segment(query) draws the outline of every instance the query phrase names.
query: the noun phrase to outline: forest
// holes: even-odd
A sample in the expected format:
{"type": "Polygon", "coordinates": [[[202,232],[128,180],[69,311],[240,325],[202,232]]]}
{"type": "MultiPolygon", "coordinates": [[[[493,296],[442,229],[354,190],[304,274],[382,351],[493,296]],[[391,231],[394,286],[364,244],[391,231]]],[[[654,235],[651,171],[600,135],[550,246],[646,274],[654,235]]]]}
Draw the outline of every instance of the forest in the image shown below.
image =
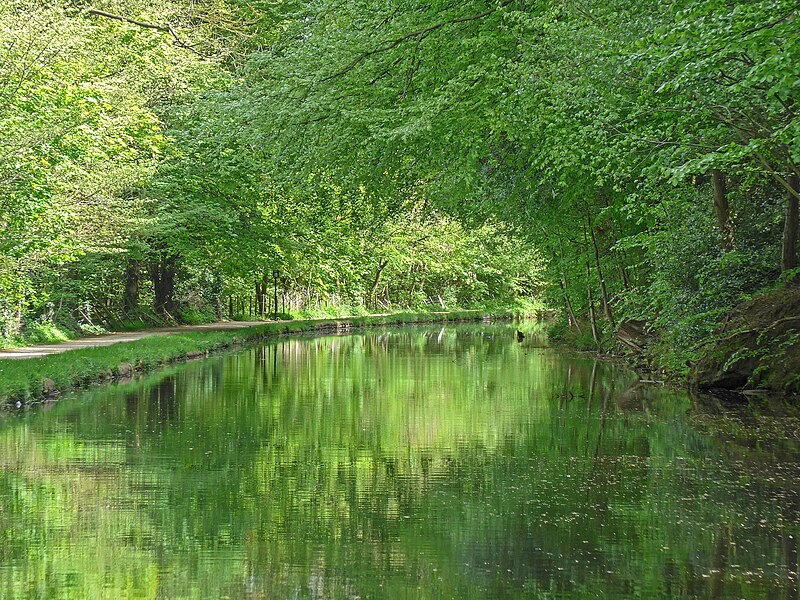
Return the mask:
{"type": "Polygon", "coordinates": [[[680,378],[705,360],[710,345],[735,341],[729,354],[758,363],[793,353],[799,368],[778,387],[800,390],[800,303],[798,253],[800,182],[800,2],[785,0],[483,0],[404,2],[397,0],[0,0],[0,346],[133,326],[232,318],[379,313],[397,309],[506,307],[522,312],[552,312],[550,336],[585,349],[610,349],[618,343],[644,353],[651,367],[680,378]]]}

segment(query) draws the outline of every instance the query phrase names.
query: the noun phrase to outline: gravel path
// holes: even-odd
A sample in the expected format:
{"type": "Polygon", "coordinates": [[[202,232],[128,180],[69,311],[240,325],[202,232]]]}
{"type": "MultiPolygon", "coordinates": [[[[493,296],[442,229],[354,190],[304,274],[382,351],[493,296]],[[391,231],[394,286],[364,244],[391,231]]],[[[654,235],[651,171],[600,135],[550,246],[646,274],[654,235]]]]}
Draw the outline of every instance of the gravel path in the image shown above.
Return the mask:
{"type": "Polygon", "coordinates": [[[61,353],[71,350],[83,348],[108,346],[116,343],[133,341],[155,336],[161,336],[179,333],[202,331],[219,331],[245,328],[264,324],[264,321],[234,321],[195,325],[188,325],[117,333],[81,338],[60,343],[0,350],[0,359],[26,359],[61,353]]]}

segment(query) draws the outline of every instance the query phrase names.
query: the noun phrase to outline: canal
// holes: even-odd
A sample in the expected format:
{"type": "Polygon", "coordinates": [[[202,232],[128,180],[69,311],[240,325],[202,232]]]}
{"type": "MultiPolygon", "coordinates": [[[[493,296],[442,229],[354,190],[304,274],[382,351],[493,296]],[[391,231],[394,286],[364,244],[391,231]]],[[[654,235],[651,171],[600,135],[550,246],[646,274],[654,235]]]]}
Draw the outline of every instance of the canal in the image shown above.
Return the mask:
{"type": "Polygon", "coordinates": [[[384,330],[339,337],[289,338],[239,352],[188,363],[138,380],[76,394],[42,410],[3,417],[0,423],[0,598],[544,598],[755,598],[796,599],[800,502],[800,423],[797,411],[784,400],[757,398],[734,405],[647,383],[620,364],[544,347],[533,334],[518,342],[514,326],[489,324],[384,330]]]}

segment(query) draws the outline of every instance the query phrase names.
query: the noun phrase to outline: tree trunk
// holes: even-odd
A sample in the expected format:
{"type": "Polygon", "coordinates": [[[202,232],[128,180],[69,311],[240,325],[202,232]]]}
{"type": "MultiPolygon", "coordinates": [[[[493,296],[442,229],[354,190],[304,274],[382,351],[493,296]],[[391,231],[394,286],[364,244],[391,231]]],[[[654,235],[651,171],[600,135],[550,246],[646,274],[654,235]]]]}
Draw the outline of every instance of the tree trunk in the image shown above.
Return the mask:
{"type": "Polygon", "coordinates": [[[274,313],[274,317],[277,321],[278,315],[278,303],[277,282],[277,278],[273,275],[273,293],[274,313]]]}
{"type": "Polygon", "coordinates": [[[593,246],[594,255],[596,268],[601,288],[601,298],[604,316],[614,327],[614,321],[607,290],[606,283],[601,266],[598,246],[594,229],[591,222],[591,218],[588,211],[587,212],[588,226],[593,246]]]}
{"type": "Polygon", "coordinates": [[[164,315],[173,316],[176,308],[174,296],[175,265],[176,261],[176,256],[161,254],[158,259],[153,261],[150,265],[150,275],[153,283],[155,299],[154,306],[156,313],[164,315]]]}
{"type": "Polygon", "coordinates": [[[600,345],[600,338],[597,327],[597,322],[592,289],[591,284],[591,272],[589,260],[586,261],[587,288],[589,311],[589,315],[592,334],[596,345],[599,349],[600,345]]]}
{"type": "Polygon", "coordinates": [[[717,219],[720,236],[720,243],[723,250],[729,251],[734,247],[734,241],[733,228],[730,219],[730,209],[727,197],[726,175],[718,169],[711,169],[713,196],[713,206],[715,215],[717,219]]]}
{"type": "Polygon", "coordinates": [[[139,306],[139,291],[140,269],[140,261],[135,259],[130,259],[127,264],[125,271],[125,286],[123,302],[125,312],[130,315],[136,312],[139,306]]]}
{"type": "Polygon", "coordinates": [[[562,272],[562,278],[560,282],[565,305],[565,310],[567,314],[569,328],[575,327],[580,335],[581,331],[571,302],[567,291],[567,287],[565,279],[562,272]]]}
{"type": "MultiPolygon", "coordinates": [[[[616,267],[619,272],[624,291],[627,291],[631,289],[630,279],[625,265],[626,257],[624,250],[618,249],[612,251],[616,258],[616,267]]],[[[612,216],[608,221],[610,228],[610,230],[614,243],[612,247],[619,242],[619,237],[614,226],[614,220],[612,216]]],[[[600,197],[603,201],[606,208],[610,208],[611,206],[608,196],[601,187],[599,194],[600,197]]]]}
{"type": "Polygon", "coordinates": [[[370,298],[377,306],[377,300],[376,295],[378,287],[379,286],[383,270],[388,265],[388,260],[384,259],[380,259],[378,265],[377,271],[372,284],[370,294],[370,298]]]}
{"type": "MultiPolygon", "coordinates": [[[[266,301],[266,284],[256,280],[255,285],[255,291],[257,303],[257,310],[258,314],[261,318],[265,318],[267,312],[266,301]]],[[[264,275],[262,280],[266,280],[266,275],[264,275]]]]}
{"type": "MultiPolygon", "coordinates": [[[[800,218],[798,214],[798,197],[794,194],[788,192],[782,246],[782,257],[781,270],[784,272],[797,268],[798,264],[798,257],[797,253],[799,222],[800,218]]],[[[789,182],[793,190],[800,191],[800,179],[797,175],[793,174],[789,177],[789,182]]],[[[795,277],[795,282],[799,279],[795,277]]]]}
{"type": "Polygon", "coordinates": [[[559,230],[558,232],[558,236],[560,255],[560,260],[559,264],[561,276],[560,284],[564,298],[566,313],[567,311],[568,323],[570,328],[575,327],[580,335],[581,330],[568,294],[568,282],[564,266],[565,259],[563,241],[559,230]]]}

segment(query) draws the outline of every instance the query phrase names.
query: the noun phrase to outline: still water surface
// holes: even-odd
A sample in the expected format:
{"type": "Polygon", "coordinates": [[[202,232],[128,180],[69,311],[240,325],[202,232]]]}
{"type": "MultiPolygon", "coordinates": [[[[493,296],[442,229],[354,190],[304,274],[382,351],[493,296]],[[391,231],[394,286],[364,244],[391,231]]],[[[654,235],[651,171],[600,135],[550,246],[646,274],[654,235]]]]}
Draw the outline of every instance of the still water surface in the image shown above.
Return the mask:
{"type": "Polygon", "coordinates": [[[513,327],[489,325],[397,330],[342,337],[292,339],[187,365],[127,384],[85,392],[45,410],[0,421],[0,597],[15,598],[704,598],[797,599],[797,558],[800,515],[800,447],[797,413],[778,401],[729,407],[644,383],[625,368],[515,340],[513,327]]]}

